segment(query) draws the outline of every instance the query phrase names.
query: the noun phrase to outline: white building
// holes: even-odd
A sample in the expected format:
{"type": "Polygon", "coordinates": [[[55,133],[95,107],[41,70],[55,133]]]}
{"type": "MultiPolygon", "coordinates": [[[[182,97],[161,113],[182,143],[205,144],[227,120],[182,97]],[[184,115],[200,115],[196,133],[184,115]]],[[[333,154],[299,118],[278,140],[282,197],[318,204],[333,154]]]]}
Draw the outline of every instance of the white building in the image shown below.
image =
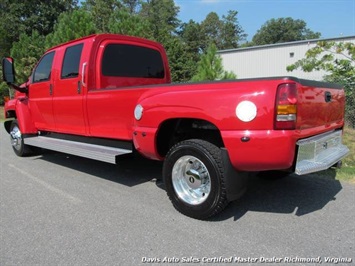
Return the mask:
{"type": "Polygon", "coordinates": [[[323,71],[304,72],[300,69],[297,69],[291,72],[286,71],[286,67],[305,57],[305,53],[311,48],[315,47],[318,41],[333,41],[340,42],[342,41],[355,43],[355,36],[351,36],[347,37],[343,37],[326,39],[321,39],[309,40],[258,46],[252,47],[217,51],[222,58],[224,69],[235,73],[238,79],[277,76],[294,76],[299,78],[317,80],[321,81],[326,73],[323,71]]]}

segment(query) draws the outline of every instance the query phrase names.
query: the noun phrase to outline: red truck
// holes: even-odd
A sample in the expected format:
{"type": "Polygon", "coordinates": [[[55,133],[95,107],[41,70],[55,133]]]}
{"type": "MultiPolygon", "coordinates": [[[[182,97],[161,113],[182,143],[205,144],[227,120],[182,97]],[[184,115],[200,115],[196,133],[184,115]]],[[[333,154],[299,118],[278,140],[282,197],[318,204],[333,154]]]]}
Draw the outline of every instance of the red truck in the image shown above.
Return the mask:
{"type": "Polygon", "coordinates": [[[29,155],[34,147],[38,147],[89,158],[115,164],[123,157],[136,152],[150,159],[163,161],[163,178],[168,196],[176,209],[187,216],[199,219],[205,219],[220,212],[231,201],[240,197],[245,190],[248,173],[253,172],[277,170],[296,173],[300,175],[326,169],[338,163],[350,151],[342,143],[342,131],[344,124],[345,97],[343,89],[339,85],[287,77],[276,77],[195,83],[172,84],[167,57],[161,44],[140,38],[109,34],[98,34],[65,43],[48,50],[39,61],[27,83],[20,86],[15,85],[15,76],[12,58],[3,58],[3,80],[18,91],[17,96],[5,104],[5,127],[9,135],[14,152],[19,156],[29,155]]]}

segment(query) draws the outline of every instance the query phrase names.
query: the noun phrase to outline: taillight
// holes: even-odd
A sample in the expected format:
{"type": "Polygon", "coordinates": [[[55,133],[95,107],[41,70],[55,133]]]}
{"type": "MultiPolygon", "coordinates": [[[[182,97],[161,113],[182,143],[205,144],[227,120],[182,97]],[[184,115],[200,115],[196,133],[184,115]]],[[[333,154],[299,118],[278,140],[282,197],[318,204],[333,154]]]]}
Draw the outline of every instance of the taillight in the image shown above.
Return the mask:
{"type": "Polygon", "coordinates": [[[278,86],[277,92],[275,111],[275,129],[280,130],[291,130],[296,128],[297,110],[297,87],[295,83],[286,83],[278,86]]]}

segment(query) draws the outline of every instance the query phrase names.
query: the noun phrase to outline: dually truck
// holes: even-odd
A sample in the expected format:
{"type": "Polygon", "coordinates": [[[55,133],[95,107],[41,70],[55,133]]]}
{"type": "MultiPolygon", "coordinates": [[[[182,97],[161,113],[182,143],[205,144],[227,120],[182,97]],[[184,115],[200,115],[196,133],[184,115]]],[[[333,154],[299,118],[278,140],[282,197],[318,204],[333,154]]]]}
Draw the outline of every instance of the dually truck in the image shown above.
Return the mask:
{"type": "Polygon", "coordinates": [[[9,134],[13,150],[19,156],[27,156],[37,147],[116,164],[121,158],[137,153],[149,159],[163,161],[163,179],[167,193],[174,207],[183,214],[198,219],[206,219],[222,211],[228,203],[240,197],[245,190],[249,172],[280,171],[301,175],[323,170],[337,164],[350,151],[342,142],[344,122],[345,94],[340,85],[288,77],[275,77],[178,84],[171,83],[171,79],[167,56],[162,45],[152,41],[134,37],[111,34],[96,34],[65,43],[49,49],[41,58],[25,84],[16,85],[13,58],[3,58],[3,79],[16,90],[16,97],[5,103],[5,129],[9,134]]]}

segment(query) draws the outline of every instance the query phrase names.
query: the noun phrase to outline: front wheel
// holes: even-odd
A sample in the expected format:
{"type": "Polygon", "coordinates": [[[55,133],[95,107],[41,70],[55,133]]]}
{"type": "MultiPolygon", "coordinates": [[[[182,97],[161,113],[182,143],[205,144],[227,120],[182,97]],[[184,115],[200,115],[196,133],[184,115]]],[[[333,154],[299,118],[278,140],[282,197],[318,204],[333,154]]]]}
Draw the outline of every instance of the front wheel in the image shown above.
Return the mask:
{"type": "Polygon", "coordinates": [[[27,145],[24,144],[24,142],[22,134],[17,120],[13,120],[10,127],[10,139],[12,147],[14,151],[17,156],[22,157],[29,155],[32,153],[31,147],[27,145]]]}
{"type": "Polygon", "coordinates": [[[198,219],[206,219],[218,213],[224,209],[228,203],[226,193],[224,172],[221,152],[219,148],[207,141],[195,139],[191,139],[179,143],[172,147],[166,157],[163,168],[163,177],[168,195],[175,208],[180,212],[190,217],[198,219]]]}

